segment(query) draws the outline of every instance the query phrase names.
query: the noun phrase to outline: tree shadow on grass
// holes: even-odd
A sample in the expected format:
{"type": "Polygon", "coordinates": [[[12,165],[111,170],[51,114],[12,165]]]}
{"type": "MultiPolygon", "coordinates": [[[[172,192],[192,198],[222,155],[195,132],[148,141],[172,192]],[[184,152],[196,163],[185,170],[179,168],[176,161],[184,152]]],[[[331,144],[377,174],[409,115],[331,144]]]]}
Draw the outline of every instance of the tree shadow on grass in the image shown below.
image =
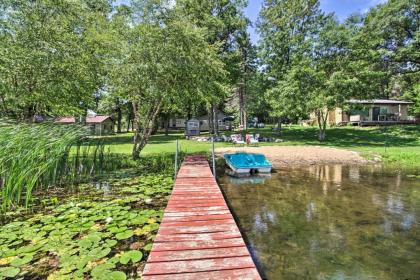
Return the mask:
{"type": "MultiPolygon", "coordinates": [[[[129,144],[133,144],[133,139],[134,135],[131,133],[126,133],[122,134],[119,134],[107,136],[106,136],[95,138],[102,141],[106,145],[112,145],[129,144]]],[[[158,134],[156,135],[152,135],[149,140],[148,143],[159,144],[163,144],[172,142],[176,140],[177,139],[183,139],[182,135],[178,134],[172,134],[166,135],[162,134],[158,134]]]]}
{"type": "MultiPolygon", "coordinates": [[[[405,126],[373,127],[362,128],[356,127],[336,127],[328,128],[326,134],[326,140],[322,142],[317,141],[318,127],[306,127],[294,126],[290,128],[285,126],[282,131],[282,139],[285,140],[285,145],[289,142],[294,144],[311,145],[322,145],[344,147],[381,147],[385,146],[392,147],[414,147],[420,145],[420,125],[409,125],[405,126]]],[[[97,138],[102,140],[105,145],[110,145],[133,144],[133,133],[125,133],[97,138]]],[[[183,133],[172,133],[168,135],[161,134],[153,135],[148,142],[150,144],[167,144],[172,143],[176,140],[185,139],[183,133]]],[[[269,127],[262,129],[250,129],[245,133],[259,134],[265,137],[271,137],[278,138],[279,136],[269,127]]],[[[223,132],[221,133],[227,135],[239,133],[237,132],[223,132]]]]}
{"type": "Polygon", "coordinates": [[[305,145],[323,145],[345,147],[383,147],[384,145],[392,147],[411,147],[420,146],[420,126],[410,125],[412,126],[367,127],[363,128],[355,127],[336,127],[328,128],[326,132],[326,138],[324,142],[318,142],[318,127],[314,127],[292,126],[290,129],[287,125],[283,127],[281,136],[270,129],[249,129],[247,133],[257,133],[265,137],[283,138],[285,144],[289,143],[294,145],[298,144],[305,145]]]}
{"type": "Polygon", "coordinates": [[[420,142],[420,126],[394,126],[392,127],[358,128],[351,127],[333,128],[329,128],[326,133],[326,140],[322,142],[317,141],[318,128],[295,128],[284,132],[284,139],[290,141],[297,141],[309,145],[332,145],[342,147],[362,146],[369,147],[383,147],[384,145],[397,147],[418,146],[420,142]]]}

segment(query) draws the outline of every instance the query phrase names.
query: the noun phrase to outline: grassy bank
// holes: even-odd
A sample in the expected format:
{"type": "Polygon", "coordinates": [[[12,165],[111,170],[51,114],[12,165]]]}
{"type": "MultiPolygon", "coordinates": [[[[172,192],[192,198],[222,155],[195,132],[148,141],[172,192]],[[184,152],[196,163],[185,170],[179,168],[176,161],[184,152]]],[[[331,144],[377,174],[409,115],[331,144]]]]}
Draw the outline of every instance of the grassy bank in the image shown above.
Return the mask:
{"type": "MultiPolygon", "coordinates": [[[[277,143],[260,143],[260,145],[306,145],[329,146],[357,151],[368,158],[375,157],[379,155],[385,164],[405,166],[417,168],[420,167],[420,126],[361,127],[335,127],[327,129],[327,137],[326,141],[321,143],[317,139],[317,127],[287,126],[283,128],[281,136],[273,131],[272,127],[268,127],[263,129],[251,129],[248,133],[258,133],[263,136],[282,139],[283,142],[277,143]]],[[[172,133],[167,136],[160,134],[152,136],[142,155],[169,153],[174,153],[176,140],[180,140],[180,146],[182,151],[187,153],[204,152],[208,152],[211,147],[211,143],[186,140],[183,133],[172,133]]],[[[122,134],[104,137],[105,144],[110,147],[111,152],[119,153],[130,154],[132,147],[132,132],[122,134]]],[[[232,144],[226,143],[216,143],[216,147],[230,146],[232,144]]]]}

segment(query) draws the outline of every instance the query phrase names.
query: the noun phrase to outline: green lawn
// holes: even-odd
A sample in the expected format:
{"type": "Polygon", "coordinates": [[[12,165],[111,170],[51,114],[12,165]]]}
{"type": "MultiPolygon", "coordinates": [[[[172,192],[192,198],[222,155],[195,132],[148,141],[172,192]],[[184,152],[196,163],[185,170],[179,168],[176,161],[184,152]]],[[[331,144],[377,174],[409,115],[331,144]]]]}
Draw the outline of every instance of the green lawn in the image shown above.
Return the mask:
{"type": "MultiPolygon", "coordinates": [[[[281,137],[274,133],[271,126],[263,129],[250,129],[248,133],[258,133],[263,136],[268,137],[280,138],[284,141],[280,143],[260,143],[260,145],[308,145],[329,146],[358,151],[367,157],[372,157],[375,155],[381,155],[384,161],[388,164],[401,164],[413,167],[420,167],[420,126],[366,127],[362,128],[356,127],[337,127],[329,128],[327,132],[327,138],[325,142],[321,142],[317,141],[317,127],[304,127],[295,125],[290,127],[284,127],[283,132],[281,137]]],[[[186,140],[183,133],[173,133],[167,136],[163,134],[159,134],[152,136],[148,144],[142,153],[144,155],[151,154],[174,153],[176,144],[176,139],[179,139],[181,151],[187,153],[208,152],[211,147],[211,143],[186,140]]],[[[130,154],[132,147],[132,133],[125,133],[112,136],[102,137],[112,152],[130,154]]],[[[226,143],[216,143],[216,147],[230,146],[232,144],[226,143]]]]}

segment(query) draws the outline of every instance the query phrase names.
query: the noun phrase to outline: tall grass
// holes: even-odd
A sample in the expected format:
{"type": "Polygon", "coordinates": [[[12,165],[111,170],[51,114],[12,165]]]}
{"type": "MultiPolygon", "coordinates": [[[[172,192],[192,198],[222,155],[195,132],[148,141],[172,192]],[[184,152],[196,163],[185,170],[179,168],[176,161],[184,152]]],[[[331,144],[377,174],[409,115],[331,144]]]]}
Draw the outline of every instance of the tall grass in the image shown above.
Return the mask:
{"type": "Polygon", "coordinates": [[[40,189],[47,189],[51,186],[65,183],[71,185],[78,182],[83,176],[97,174],[109,169],[120,167],[122,161],[106,152],[100,141],[93,144],[85,145],[87,133],[86,127],[75,125],[36,124],[38,125],[0,123],[0,174],[1,208],[5,210],[24,203],[28,206],[35,188],[40,189]],[[76,152],[71,151],[76,148],[76,152]]]}

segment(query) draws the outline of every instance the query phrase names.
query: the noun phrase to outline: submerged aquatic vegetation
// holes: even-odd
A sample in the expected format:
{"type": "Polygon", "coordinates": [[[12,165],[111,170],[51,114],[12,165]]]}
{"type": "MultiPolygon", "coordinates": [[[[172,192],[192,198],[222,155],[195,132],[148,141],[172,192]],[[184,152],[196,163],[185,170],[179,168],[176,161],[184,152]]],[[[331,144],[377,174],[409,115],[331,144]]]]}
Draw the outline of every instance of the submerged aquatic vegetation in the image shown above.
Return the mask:
{"type": "Polygon", "coordinates": [[[172,187],[172,181],[170,177],[149,175],[132,178],[116,179],[108,181],[112,192],[105,195],[105,190],[88,185],[82,185],[81,188],[88,190],[83,197],[69,197],[59,207],[52,204],[46,208],[45,212],[34,214],[33,216],[15,220],[0,227],[0,279],[17,277],[25,279],[125,279],[129,277],[137,277],[141,272],[140,263],[144,262],[149,252],[163,214],[163,210],[172,187]]]}

